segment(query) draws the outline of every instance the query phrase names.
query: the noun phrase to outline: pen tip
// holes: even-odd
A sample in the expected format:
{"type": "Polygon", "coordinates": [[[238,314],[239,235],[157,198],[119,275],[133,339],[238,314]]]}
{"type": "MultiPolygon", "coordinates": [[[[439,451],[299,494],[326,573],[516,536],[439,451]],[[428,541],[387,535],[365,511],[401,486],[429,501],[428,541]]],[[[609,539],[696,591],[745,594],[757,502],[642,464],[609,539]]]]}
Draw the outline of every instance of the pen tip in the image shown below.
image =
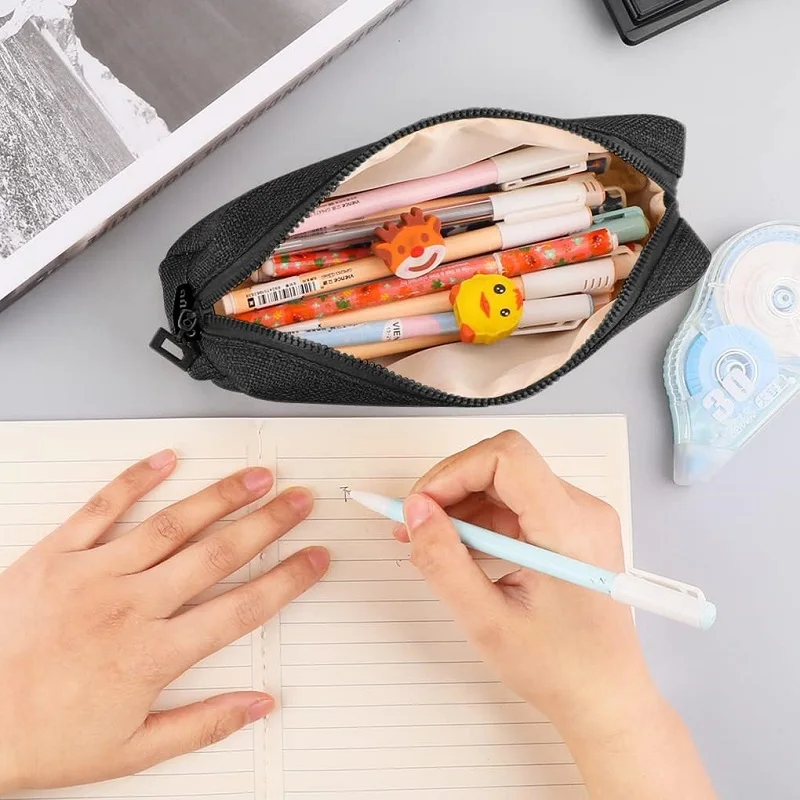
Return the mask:
{"type": "Polygon", "coordinates": [[[348,497],[368,509],[380,514],[385,514],[387,509],[387,498],[374,493],[355,490],[351,490],[348,497]]]}
{"type": "Polygon", "coordinates": [[[349,490],[349,498],[363,505],[368,505],[370,501],[374,496],[368,493],[362,491],[356,490],[349,490]]]}

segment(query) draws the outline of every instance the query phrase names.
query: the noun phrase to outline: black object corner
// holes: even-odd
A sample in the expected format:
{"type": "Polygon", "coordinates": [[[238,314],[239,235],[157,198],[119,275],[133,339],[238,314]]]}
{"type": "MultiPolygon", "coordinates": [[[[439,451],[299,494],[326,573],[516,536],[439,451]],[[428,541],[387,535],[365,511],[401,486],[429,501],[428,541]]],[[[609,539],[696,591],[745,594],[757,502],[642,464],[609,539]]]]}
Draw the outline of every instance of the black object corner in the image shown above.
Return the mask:
{"type": "Polygon", "coordinates": [[[634,46],[689,20],[727,1],[728,0],[604,0],[622,39],[627,45],[634,46]]]}

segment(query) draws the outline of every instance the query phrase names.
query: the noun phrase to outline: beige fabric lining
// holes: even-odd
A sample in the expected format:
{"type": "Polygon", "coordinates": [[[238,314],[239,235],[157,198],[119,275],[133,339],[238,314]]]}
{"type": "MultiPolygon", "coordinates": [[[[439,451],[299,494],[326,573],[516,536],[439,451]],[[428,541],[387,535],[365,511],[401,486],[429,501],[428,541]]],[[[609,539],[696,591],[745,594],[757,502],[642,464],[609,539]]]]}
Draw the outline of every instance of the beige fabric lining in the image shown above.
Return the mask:
{"type": "MultiPolygon", "coordinates": [[[[510,338],[490,346],[471,345],[459,343],[444,345],[416,353],[382,360],[383,364],[399,375],[445,392],[472,398],[491,398],[519,391],[559,369],[597,328],[613,306],[609,304],[600,309],[577,329],[563,332],[510,338]]],[[[538,124],[521,121],[484,118],[449,122],[404,137],[371,158],[338,189],[337,195],[345,194],[456,169],[523,145],[536,145],[582,152],[602,152],[604,148],[576,135],[538,124]]],[[[599,178],[604,185],[621,187],[627,194],[628,204],[642,207],[654,228],[665,214],[664,193],[658,185],[615,156],[608,172],[599,178]]]]}
{"type": "Polygon", "coordinates": [[[604,148],[571,133],[535,123],[513,120],[483,119],[448,122],[407,136],[393,143],[367,161],[336,190],[335,196],[358,192],[402,181],[439,174],[457,169],[524,145],[538,146],[582,152],[606,152],[604,148]]]}

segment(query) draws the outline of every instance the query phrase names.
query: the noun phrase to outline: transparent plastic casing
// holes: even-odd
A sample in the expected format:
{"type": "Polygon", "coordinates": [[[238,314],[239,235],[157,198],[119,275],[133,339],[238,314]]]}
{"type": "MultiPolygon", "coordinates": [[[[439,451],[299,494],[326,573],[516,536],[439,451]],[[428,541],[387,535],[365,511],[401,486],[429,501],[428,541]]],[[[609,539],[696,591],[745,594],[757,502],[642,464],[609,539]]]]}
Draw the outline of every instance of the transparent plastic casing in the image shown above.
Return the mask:
{"type": "Polygon", "coordinates": [[[800,386],[800,225],[782,221],[762,224],[730,239],[714,254],[711,265],[697,289],[692,306],[669,347],[664,364],[664,377],[671,408],[675,441],[674,480],[678,485],[690,485],[709,480],[796,395],[800,386]]]}

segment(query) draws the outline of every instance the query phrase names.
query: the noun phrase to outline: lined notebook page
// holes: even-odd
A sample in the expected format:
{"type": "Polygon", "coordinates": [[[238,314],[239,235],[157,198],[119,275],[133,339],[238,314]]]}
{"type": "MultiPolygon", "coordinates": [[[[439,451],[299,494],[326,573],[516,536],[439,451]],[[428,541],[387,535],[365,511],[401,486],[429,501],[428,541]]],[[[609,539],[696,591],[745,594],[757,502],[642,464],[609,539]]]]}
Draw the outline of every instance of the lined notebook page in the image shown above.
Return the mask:
{"type": "MultiPolygon", "coordinates": [[[[621,516],[628,555],[630,551],[629,477],[626,428],[624,418],[506,418],[297,421],[262,427],[263,448],[276,445],[279,489],[298,484],[310,486],[318,497],[312,517],[278,546],[280,559],[313,542],[329,546],[334,563],[326,579],[281,614],[269,637],[280,656],[280,668],[272,672],[273,685],[281,687],[282,709],[270,722],[270,797],[297,800],[576,800],[587,797],[577,768],[554,727],[495,680],[407,560],[409,548],[391,539],[392,524],[343,499],[342,486],[404,497],[418,477],[444,457],[513,426],[533,441],[559,475],[615,505],[621,516]]],[[[485,570],[495,578],[511,569],[500,562],[484,561],[485,570]]]]}
{"type": "MultiPolygon", "coordinates": [[[[0,569],[6,568],[29,547],[53,530],[101,487],[132,462],[169,446],[177,449],[182,458],[174,478],[155,491],[116,526],[117,533],[124,532],[159,509],[198,490],[221,477],[257,461],[257,424],[243,421],[150,421],[131,422],[0,424],[0,569]]],[[[203,752],[175,760],[140,776],[84,788],[15,796],[19,798],[147,798],[151,800],[254,800],[265,796],[263,783],[265,747],[262,728],[255,727],[203,752]]],[[[167,708],[200,700],[224,691],[263,687],[261,636],[257,635],[241,641],[203,662],[176,682],[160,697],[158,708],[167,708]]],[[[218,591],[230,588],[248,577],[248,568],[231,577],[218,591]]]]}
{"type": "MultiPolygon", "coordinates": [[[[333,551],[333,565],[326,579],[262,630],[207,660],[166,690],[157,707],[180,705],[233,689],[267,688],[281,698],[280,709],[268,721],[205,751],[176,760],[133,778],[95,786],[15,797],[75,800],[182,800],[488,800],[575,800],[586,797],[578,772],[553,726],[494,680],[408,562],[408,549],[390,539],[391,524],[343,500],[342,486],[398,495],[407,493],[415,479],[443,457],[512,426],[531,439],[561,476],[610,502],[620,512],[628,555],[631,549],[626,426],[622,417],[463,419],[261,420],[203,420],[0,424],[0,571],[55,527],[129,463],[166,447],[176,448],[182,459],[176,474],[116,526],[119,535],[159,509],[246,465],[261,464],[277,469],[279,490],[298,483],[310,486],[319,497],[312,518],[256,562],[207,594],[231,588],[309,543],[324,543],[333,551]]],[[[495,578],[508,568],[486,560],[481,564],[495,578]]]]}

